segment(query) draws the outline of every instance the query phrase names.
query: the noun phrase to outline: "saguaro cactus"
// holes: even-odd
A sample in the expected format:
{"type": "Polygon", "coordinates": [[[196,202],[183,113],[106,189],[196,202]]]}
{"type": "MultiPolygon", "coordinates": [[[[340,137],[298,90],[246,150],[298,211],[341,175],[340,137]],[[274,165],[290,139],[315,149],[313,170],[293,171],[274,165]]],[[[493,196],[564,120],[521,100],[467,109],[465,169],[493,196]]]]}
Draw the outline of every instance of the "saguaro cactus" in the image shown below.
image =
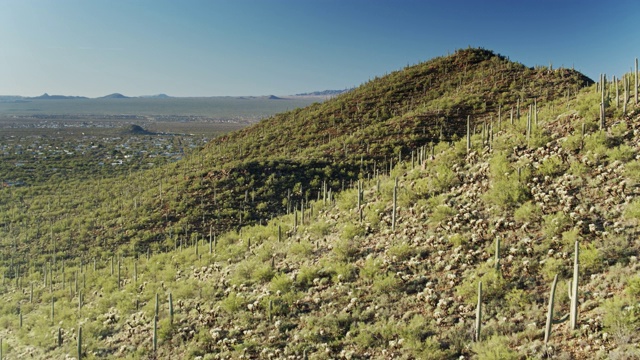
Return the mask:
{"type": "Polygon", "coordinates": [[[393,196],[392,215],[392,231],[395,231],[397,212],[397,207],[396,209],[397,201],[397,183],[398,181],[396,176],[393,191],[393,196]]]}
{"type": "Polygon", "coordinates": [[[475,341],[478,342],[481,340],[480,334],[481,330],[481,326],[482,316],[481,317],[482,309],[482,283],[483,282],[479,281],[478,286],[478,295],[476,312],[475,329],[475,341]]]}
{"type": "Polygon", "coordinates": [[[118,261],[118,265],[117,269],[118,269],[117,279],[118,289],[122,288],[121,287],[121,261],[119,257],[118,261]]]}
{"type": "Polygon", "coordinates": [[[496,271],[500,272],[500,238],[498,237],[496,237],[495,254],[495,258],[494,263],[495,261],[495,267],[496,271]]]}
{"type": "Polygon", "coordinates": [[[210,226],[209,231],[209,254],[212,254],[213,252],[212,232],[212,226],[210,226]]]}
{"type": "Polygon", "coordinates": [[[169,306],[170,324],[173,324],[174,312],[173,304],[172,293],[169,293],[168,296],[169,306]]]}
{"type": "Polygon", "coordinates": [[[578,300],[578,288],[579,266],[579,245],[578,241],[575,242],[574,259],[574,266],[573,277],[571,285],[569,294],[570,302],[570,329],[575,330],[577,326],[578,300]]]}
{"type": "Polygon", "coordinates": [[[159,312],[159,296],[157,292],[155,295],[155,300],[154,313],[155,317],[157,317],[159,312]]]}
{"type": "Polygon", "coordinates": [[[544,340],[545,345],[547,344],[551,334],[551,330],[553,321],[553,314],[554,300],[557,283],[558,275],[556,274],[553,281],[552,285],[549,299],[547,316],[545,329],[544,340]]]}
{"type": "Polygon", "coordinates": [[[470,117],[468,114],[467,119],[467,130],[466,145],[467,153],[469,153],[471,149],[471,138],[470,121],[470,117]]]}
{"type": "Polygon", "coordinates": [[[77,347],[77,356],[78,360],[81,360],[82,358],[82,327],[80,327],[78,328],[77,347]]]}
{"type": "Polygon", "coordinates": [[[158,339],[157,332],[157,324],[158,316],[156,315],[153,320],[153,351],[156,352],[157,350],[157,337],[158,339]]]}
{"type": "Polygon", "coordinates": [[[638,105],[638,58],[636,58],[636,81],[633,87],[634,87],[636,96],[636,105],[638,105]]]}

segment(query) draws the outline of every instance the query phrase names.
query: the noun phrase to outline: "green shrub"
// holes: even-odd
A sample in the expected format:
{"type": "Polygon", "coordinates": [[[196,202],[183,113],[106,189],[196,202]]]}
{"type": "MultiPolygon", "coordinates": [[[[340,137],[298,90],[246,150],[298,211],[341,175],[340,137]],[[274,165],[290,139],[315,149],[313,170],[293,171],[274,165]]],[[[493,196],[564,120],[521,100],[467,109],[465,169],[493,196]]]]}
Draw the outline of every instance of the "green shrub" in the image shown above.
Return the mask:
{"type": "Polygon", "coordinates": [[[342,262],[338,262],[332,261],[331,268],[335,274],[333,281],[337,281],[348,282],[355,280],[357,273],[357,269],[355,265],[351,263],[342,262]]]}
{"type": "Polygon", "coordinates": [[[382,259],[372,256],[368,256],[365,260],[363,265],[360,271],[360,275],[364,280],[372,281],[375,277],[380,271],[383,263],[382,259]]]}
{"type": "Polygon", "coordinates": [[[565,141],[562,142],[561,145],[566,151],[573,152],[578,152],[582,147],[582,133],[578,132],[565,138],[565,141]]]}
{"type": "Polygon", "coordinates": [[[388,293],[396,291],[400,289],[401,283],[399,279],[392,273],[387,274],[379,274],[375,277],[373,282],[372,287],[376,292],[383,293],[388,293]]]}
{"type": "Polygon", "coordinates": [[[222,309],[229,314],[233,314],[244,308],[245,304],[245,299],[241,296],[234,292],[230,292],[227,297],[220,301],[219,304],[222,309]]]}
{"type": "Polygon", "coordinates": [[[494,204],[503,209],[509,209],[514,207],[530,198],[529,190],[518,180],[517,173],[507,178],[498,180],[491,182],[491,187],[484,196],[484,200],[490,204],[494,204]]]}
{"type": "Polygon", "coordinates": [[[609,150],[607,153],[609,160],[614,161],[628,162],[634,158],[637,152],[630,146],[626,144],[621,145],[616,147],[609,150]]]}
{"type": "Polygon", "coordinates": [[[435,208],[429,219],[431,223],[436,224],[449,218],[455,215],[456,213],[455,209],[452,208],[447,205],[440,205],[435,208]]]}
{"type": "Polygon", "coordinates": [[[437,164],[431,173],[430,180],[430,187],[433,192],[437,194],[444,192],[448,190],[459,183],[458,175],[451,169],[451,164],[437,164]]]}
{"type": "Polygon", "coordinates": [[[628,131],[628,127],[626,122],[625,121],[621,121],[614,125],[609,128],[609,132],[612,137],[615,138],[619,140],[625,136],[628,131]]]}
{"type": "Polygon", "coordinates": [[[351,260],[358,254],[360,242],[357,237],[346,239],[342,238],[334,242],[332,251],[336,256],[336,258],[340,261],[346,262],[351,260]]]}
{"type": "Polygon", "coordinates": [[[507,293],[506,298],[507,304],[510,309],[515,312],[522,311],[529,305],[531,304],[531,299],[527,291],[520,289],[513,289],[507,293]]]}
{"type": "Polygon", "coordinates": [[[640,220],[640,198],[635,198],[627,205],[624,211],[624,217],[629,220],[637,221],[640,220]]]}
{"type": "Polygon", "coordinates": [[[387,251],[388,255],[394,258],[398,261],[404,261],[412,257],[415,252],[415,248],[404,242],[399,244],[394,245],[387,251]]]}
{"type": "Polygon", "coordinates": [[[458,295],[462,297],[467,304],[474,304],[477,300],[478,281],[482,281],[483,295],[483,301],[488,302],[502,298],[508,292],[508,283],[502,276],[493,266],[493,264],[485,263],[480,266],[468,276],[466,276],[464,281],[457,286],[456,291],[458,295]]]}
{"type": "Polygon", "coordinates": [[[581,241],[580,230],[579,228],[573,228],[571,229],[563,232],[562,235],[563,250],[568,252],[572,252],[574,251],[574,247],[575,241],[581,241]]]}
{"type": "Polygon", "coordinates": [[[611,298],[606,300],[602,306],[602,313],[603,311],[602,321],[605,331],[613,334],[617,337],[629,337],[634,334],[636,328],[640,322],[640,306],[637,302],[619,295],[615,295],[611,298]]]}
{"type": "Polygon", "coordinates": [[[307,240],[301,240],[298,242],[292,242],[289,246],[289,252],[288,250],[289,255],[297,256],[298,257],[302,258],[306,257],[312,253],[313,249],[313,245],[307,240]]]}
{"type": "Polygon", "coordinates": [[[607,135],[602,131],[597,131],[592,133],[585,136],[584,141],[584,150],[589,151],[599,154],[605,154],[607,150],[609,143],[607,139],[607,135]]]}
{"type": "Polygon", "coordinates": [[[567,167],[559,156],[555,155],[549,157],[542,161],[542,162],[537,169],[537,173],[541,176],[549,176],[553,177],[561,174],[565,171],[567,167]]]}
{"type": "MultiPolygon", "coordinates": [[[[494,155],[490,161],[490,169],[491,187],[484,196],[485,201],[496,205],[503,209],[507,209],[512,208],[518,204],[528,199],[529,193],[527,187],[523,185],[526,181],[526,179],[519,178],[517,173],[509,162],[507,156],[506,152],[501,152],[494,155]]],[[[527,169],[521,170],[521,176],[527,177],[527,169]]]]}
{"type": "Polygon", "coordinates": [[[318,237],[322,237],[327,235],[331,232],[332,226],[330,223],[322,221],[317,221],[312,224],[309,228],[309,232],[314,235],[318,237]]]}
{"type": "Polygon", "coordinates": [[[357,237],[361,237],[365,235],[365,230],[364,226],[358,224],[352,223],[346,223],[344,226],[340,235],[340,238],[344,240],[352,240],[357,237]]]}
{"type": "Polygon", "coordinates": [[[571,163],[568,170],[569,174],[579,177],[584,175],[588,172],[588,168],[582,163],[578,161],[571,161],[571,163]]]}
{"type": "Polygon", "coordinates": [[[548,258],[544,260],[544,264],[540,270],[546,282],[551,282],[557,273],[560,276],[564,276],[568,269],[568,266],[563,260],[555,258],[548,258]]]}
{"type": "Polygon", "coordinates": [[[590,274],[598,272],[604,268],[604,263],[600,251],[596,248],[594,244],[589,244],[585,246],[581,246],[579,253],[579,260],[581,268],[585,274],[590,274]]]}
{"type": "Polygon", "coordinates": [[[384,347],[388,346],[389,341],[397,338],[398,332],[398,325],[392,319],[380,319],[372,324],[364,324],[354,329],[357,334],[353,340],[356,345],[363,349],[366,349],[372,347],[384,347]]]}
{"type": "Polygon", "coordinates": [[[270,286],[270,290],[275,293],[279,291],[282,293],[287,293],[293,289],[293,282],[289,276],[285,274],[277,274],[271,279],[270,286]]]}
{"type": "Polygon", "coordinates": [[[472,343],[472,349],[477,355],[477,360],[516,360],[520,358],[519,355],[508,347],[508,338],[505,336],[494,335],[485,341],[472,343]]]}
{"type": "Polygon", "coordinates": [[[599,119],[600,109],[600,96],[601,96],[599,92],[588,92],[577,98],[577,102],[575,107],[580,117],[585,118],[589,122],[595,124],[597,129],[597,125],[594,120],[599,119]]]}
{"type": "Polygon", "coordinates": [[[356,208],[357,204],[357,189],[351,188],[350,189],[346,189],[338,195],[337,194],[336,203],[339,209],[344,212],[349,212],[356,208]]]}
{"type": "Polygon", "coordinates": [[[363,216],[365,220],[369,225],[372,229],[378,229],[381,221],[381,218],[384,212],[385,207],[385,203],[379,201],[367,204],[363,211],[363,216]]]}
{"type": "Polygon", "coordinates": [[[263,263],[257,258],[252,258],[249,260],[245,260],[237,264],[232,277],[231,282],[236,285],[245,284],[250,284],[256,282],[266,282],[270,280],[274,273],[269,263],[263,263]]]}
{"type": "Polygon", "coordinates": [[[318,275],[320,269],[318,266],[310,265],[307,265],[300,267],[299,271],[297,274],[295,281],[296,285],[302,288],[306,288],[312,285],[313,281],[318,275]]]}
{"type": "Polygon", "coordinates": [[[455,248],[456,247],[461,246],[467,243],[468,243],[469,239],[467,236],[464,236],[460,234],[456,233],[449,236],[449,242],[453,244],[455,248]]]}
{"type": "Polygon", "coordinates": [[[630,296],[640,300],[640,276],[637,275],[627,280],[627,284],[626,293],[630,296]]]}
{"type": "Polygon", "coordinates": [[[628,162],[625,166],[625,176],[629,178],[634,184],[636,184],[640,183],[640,161],[638,160],[633,160],[635,161],[628,162]]]}
{"type": "Polygon", "coordinates": [[[269,263],[260,263],[254,270],[252,274],[252,280],[261,283],[269,282],[275,274],[273,269],[269,263]]]}
{"type": "Polygon", "coordinates": [[[514,219],[517,221],[522,223],[527,222],[533,222],[537,221],[540,217],[542,212],[539,206],[531,201],[527,201],[514,211],[514,219]]]}
{"type": "Polygon", "coordinates": [[[545,237],[549,239],[559,235],[571,224],[571,220],[568,215],[564,214],[564,213],[560,211],[553,214],[543,216],[543,232],[545,237]]]}
{"type": "Polygon", "coordinates": [[[417,359],[433,360],[447,358],[447,354],[441,347],[440,343],[434,338],[435,332],[429,324],[429,320],[421,315],[414,315],[409,322],[409,323],[399,329],[400,336],[404,339],[403,348],[409,351],[417,359]]]}

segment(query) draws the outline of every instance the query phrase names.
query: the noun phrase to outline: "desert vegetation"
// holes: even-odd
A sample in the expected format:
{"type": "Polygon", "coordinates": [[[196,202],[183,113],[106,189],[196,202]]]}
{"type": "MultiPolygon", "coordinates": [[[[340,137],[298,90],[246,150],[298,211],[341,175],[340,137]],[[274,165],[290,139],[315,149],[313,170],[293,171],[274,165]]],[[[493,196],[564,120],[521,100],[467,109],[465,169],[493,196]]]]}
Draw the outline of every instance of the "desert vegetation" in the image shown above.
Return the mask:
{"type": "Polygon", "coordinates": [[[244,129],[217,137],[180,160],[109,177],[81,178],[67,182],[3,188],[0,192],[1,290],[2,358],[50,357],[103,358],[305,358],[510,359],[550,357],[563,358],[638,358],[639,294],[637,228],[640,215],[637,154],[640,110],[634,97],[635,75],[594,83],[572,69],[529,68],[483,49],[466,49],[376,79],[324,103],[276,115],[244,129]]]}

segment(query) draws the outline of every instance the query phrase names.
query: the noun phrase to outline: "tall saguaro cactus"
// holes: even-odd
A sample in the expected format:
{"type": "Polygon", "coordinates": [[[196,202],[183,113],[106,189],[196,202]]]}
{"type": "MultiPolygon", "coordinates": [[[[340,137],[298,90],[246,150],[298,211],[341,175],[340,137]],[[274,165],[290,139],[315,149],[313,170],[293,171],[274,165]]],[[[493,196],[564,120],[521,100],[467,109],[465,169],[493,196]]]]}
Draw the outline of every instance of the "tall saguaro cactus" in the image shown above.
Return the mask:
{"type": "Polygon", "coordinates": [[[495,250],[495,267],[496,271],[500,272],[500,250],[501,242],[499,237],[496,237],[495,250]]]}
{"type": "Polygon", "coordinates": [[[638,105],[638,58],[636,58],[636,81],[634,85],[635,92],[636,96],[636,105],[638,105]]]}
{"type": "Polygon", "coordinates": [[[478,286],[478,295],[476,312],[475,329],[475,341],[478,342],[481,340],[480,334],[481,330],[482,312],[482,283],[483,282],[479,281],[478,286]]]}
{"type": "Polygon", "coordinates": [[[553,281],[552,285],[549,299],[547,316],[544,337],[544,341],[545,345],[547,344],[551,334],[551,330],[553,322],[553,316],[554,300],[557,283],[558,275],[556,274],[553,281]]]}
{"type": "Polygon", "coordinates": [[[78,360],[82,360],[82,327],[80,327],[78,328],[77,347],[77,358],[78,360]]]}
{"type": "Polygon", "coordinates": [[[470,121],[470,117],[468,114],[467,119],[467,130],[466,145],[467,153],[469,153],[471,149],[471,138],[470,121]]]}
{"type": "Polygon", "coordinates": [[[577,326],[578,300],[578,288],[579,266],[579,245],[578,241],[575,242],[574,259],[574,264],[572,284],[571,283],[569,298],[570,296],[570,329],[575,330],[577,326]]]}
{"type": "Polygon", "coordinates": [[[170,324],[173,324],[174,315],[173,300],[172,293],[169,293],[168,296],[169,306],[170,324]]]}
{"type": "Polygon", "coordinates": [[[156,315],[153,320],[153,351],[156,352],[157,350],[157,342],[158,338],[157,329],[157,324],[158,316],[156,315]]]}
{"type": "Polygon", "coordinates": [[[398,181],[396,176],[393,191],[393,195],[392,216],[392,231],[395,231],[397,214],[397,187],[398,181]]]}

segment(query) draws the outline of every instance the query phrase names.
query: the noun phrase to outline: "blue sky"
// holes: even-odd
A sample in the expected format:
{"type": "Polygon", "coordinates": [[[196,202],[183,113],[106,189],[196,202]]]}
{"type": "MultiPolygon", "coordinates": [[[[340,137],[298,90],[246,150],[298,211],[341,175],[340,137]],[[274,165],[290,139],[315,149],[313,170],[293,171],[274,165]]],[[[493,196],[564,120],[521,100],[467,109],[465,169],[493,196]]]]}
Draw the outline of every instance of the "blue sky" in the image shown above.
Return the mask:
{"type": "Polygon", "coordinates": [[[640,57],[640,1],[547,1],[396,0],[392,1],[360,0],[170,0],[0,0],[0,94],[34,96],[42,93],[71,95],[100,96],[115,92],[133,96],[165,93],[175,96],[260,95],[285,95],[318,90],[347,88],[359,85],[371,78],[469,46],[487,48],[530,66],[539,65],[572,66],[595,79],[602,73],[617,76],[631,69],[635,57],[640,57]]]}

